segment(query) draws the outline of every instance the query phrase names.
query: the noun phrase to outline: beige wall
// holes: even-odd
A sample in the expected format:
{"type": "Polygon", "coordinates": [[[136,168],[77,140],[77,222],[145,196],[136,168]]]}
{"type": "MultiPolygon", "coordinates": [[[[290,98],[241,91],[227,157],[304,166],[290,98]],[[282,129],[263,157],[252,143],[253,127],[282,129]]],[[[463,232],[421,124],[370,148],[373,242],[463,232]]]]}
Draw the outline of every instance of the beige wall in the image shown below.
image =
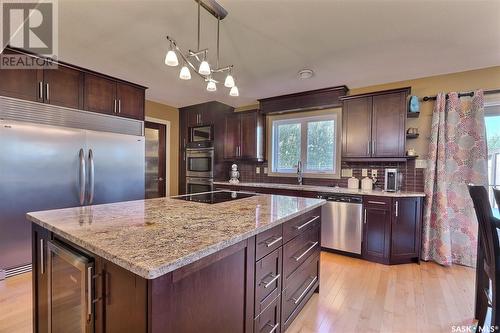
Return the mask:
{"type": "MultiPolygon", "coordinates": [[[[500,88],[500,66],[449,74],[404,81],[390,83],[360,88],[351,88],[350,94],[356,94],[377,91],[402,87],[411,86],[412,90],[411,94],[421,98],[425,96],[433,96],[440,92],[448,92],[452,91],[461,92],[479,89],[487,90],[500,88]]],[[[420,135],[418,139],[412,139],[407,141],[407,149],[414,148],[421,159],[425,159],[427,156],[433,105],[434,101],[421,102],[420,117],[407,119],[407,127],[418,127],[420,135]]]]}
{"type": "Polygon", "coordinates": [[[151,101],[146,101],[145,112],[147,117],[151,117],[165,120],[170,122],[170,132],[168,140],[170,151],[170,156],[167,156],[168,163],[167,166],[167,171],[169,174],[169,182],[170,180],[169,189],[170,195],[174,195],[178,194],[178,172],[179,150],[179,112],[177,108],[151,101]]]}

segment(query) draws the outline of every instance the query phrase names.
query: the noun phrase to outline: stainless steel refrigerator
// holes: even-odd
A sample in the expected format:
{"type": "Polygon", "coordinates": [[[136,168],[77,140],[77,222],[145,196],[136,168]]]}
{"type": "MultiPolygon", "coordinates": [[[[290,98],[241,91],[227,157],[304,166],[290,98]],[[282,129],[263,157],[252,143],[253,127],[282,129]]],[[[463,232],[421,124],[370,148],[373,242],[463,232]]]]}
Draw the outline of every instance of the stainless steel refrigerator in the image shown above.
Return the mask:
{"type": "Polygon", "coordinates": [[[31,226],[24,217],[27,212],[140,199],[144,199],[144,163],[145,141],[143,136],[144,126],[142,121],[121,118],[4,97],[0,97],[0,278],[29,270],[31,266],[31,226]]]}

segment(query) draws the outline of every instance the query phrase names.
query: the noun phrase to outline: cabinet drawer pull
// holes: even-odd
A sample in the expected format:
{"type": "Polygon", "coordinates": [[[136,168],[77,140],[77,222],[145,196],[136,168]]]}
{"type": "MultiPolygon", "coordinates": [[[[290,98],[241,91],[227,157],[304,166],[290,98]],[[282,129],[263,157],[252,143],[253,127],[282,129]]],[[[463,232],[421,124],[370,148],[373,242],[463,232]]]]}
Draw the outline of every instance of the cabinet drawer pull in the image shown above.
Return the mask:
{"type": "Polygon", "coordinates": [[[269,321],[266,325],[272,328],[271,329],[268,333],[272,333],[279,327],[279,323],[276,323],[273,327],[273,324],[269,321]]]}
{"type": "Polygon", "coordinates": [[[295,226],[296,229],[299,230],[300,230],[311,223],[318,219],[321,216],[316,216],[314,217],[310,220],[299,226],[295,226]]]}
{"type": "Polygon", "coordinates": [[[118,100],[114,99],[114,106],[113,113],[117,114],[116,113],[117,111],[117,101],[118,100]]]}
{"type": "Polygon", "coordinates": [[[50,99],[50,88],[49,83],[46,83],[45,96],[46,100],[49,101],[50,99]]]}
{"type": "Polygon", "coordinates": [[[306,251],[304,251],[301,255],[293,257],[296,261],[298,261],[302,258],[309,252],[317,245],[318,245],[318,241],[314,242],[306,251]]]}
{"type": "Polygon", "coordinates": [[[301,294],[296,298],[292,298],[292,299],[294,302],[294,304],[298,304],[305,295],[309,290],[314,283],[316,282],[317,278],[317,276],[314,276],[314,277],[310,283],[307,286],[301,294]]]}
{"type": "Polygon", "coordinates": [[[43,276],[44,272],[44,240],[42,239],[40,239],[40,272],[43,276]]]}
{"type": "Polygon", "coordinates": [[[386,205],[386,202],[376,201],[368,201],[369,204],[375,204],[382,205],[386,205]]]}
{"type": "Polygon", "coordinates": [[[43,101],[43,83],[41,80],[39,83],[39,99],[42,99],[43,101]]]}
{"type": "MultiPolygon", "coordinates": [[[[269,282],[265,282],[264,279],[262,279],[260,284],[264,284],[264,288],[266,288],[266,289],[273,284],[276,280],[280,278],[280,276],[282,275],[278,274],[272,278],[269,282]]],[[[273,274],[270,275],[273,276],[273,274]]]]}
{"type": "Polygon", "coordinates": [[[399,213],[399,204],[397,200],[396,199],[395,206],[395,216],[398,217],[399,213]]]}
{"type": "Polygon", "coordinates": [[[119,99],[118,102],[118,112],[120,115],[121,111],[121,99],[119,99]]]}
{"type": "Polygon", "coordinates": [[[367,211],[365,207],[364,214],[364,224],[368,223],[367,222],[367,211]]]}
{"type": "Polygon", "coordinates": [[[270,241],[274,236],[270,238],[264,242],[268,248],[271,247],[282,240],[282,237],[281,236],[277,238],[273,239],[275,240],[270,241]]]}

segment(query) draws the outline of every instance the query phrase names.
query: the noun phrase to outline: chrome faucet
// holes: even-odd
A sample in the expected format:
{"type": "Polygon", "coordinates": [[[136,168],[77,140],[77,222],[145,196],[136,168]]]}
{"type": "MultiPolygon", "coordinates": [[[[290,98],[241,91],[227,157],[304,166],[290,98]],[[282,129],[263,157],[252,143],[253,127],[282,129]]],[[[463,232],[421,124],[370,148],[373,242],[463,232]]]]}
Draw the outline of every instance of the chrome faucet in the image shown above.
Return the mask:
{"type": "Polygon", "coordinates": [[[303,185],[302,170],[302,164],[300,160],[299,160],[297,164],[297,177],[298,183],[299,185],[303,185]]]}

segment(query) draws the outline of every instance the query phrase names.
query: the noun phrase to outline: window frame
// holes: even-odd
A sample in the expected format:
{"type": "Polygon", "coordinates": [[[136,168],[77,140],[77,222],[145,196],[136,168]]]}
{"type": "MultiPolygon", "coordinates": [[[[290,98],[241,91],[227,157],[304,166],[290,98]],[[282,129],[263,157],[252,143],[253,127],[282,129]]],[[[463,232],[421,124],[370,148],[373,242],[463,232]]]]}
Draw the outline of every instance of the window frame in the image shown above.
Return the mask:
{"type": "Polygon", "coordinates": [[[341,151],[342,117],[342,108],[332,109],[286,114],[282,115],[268,116],[267,126],[268,158],[268,176],[285,177],[297,177],[296,168],[276,170],[275,166],[277,162],[277,155],[275,155],[278,143],[275,139],[277,125],[301,123],[301,140],[300,155],[304,168],[302,174],[304,178],[316,178],[341,179],[341,151]],[[335,124],[336,132],[334,144],[335,144],[334,161],[334,172],[327,171],[307,170],[307,136],[308,132],[307,125],[310,122],[320,121],[321,120],[334,120],[335,124]]]}

